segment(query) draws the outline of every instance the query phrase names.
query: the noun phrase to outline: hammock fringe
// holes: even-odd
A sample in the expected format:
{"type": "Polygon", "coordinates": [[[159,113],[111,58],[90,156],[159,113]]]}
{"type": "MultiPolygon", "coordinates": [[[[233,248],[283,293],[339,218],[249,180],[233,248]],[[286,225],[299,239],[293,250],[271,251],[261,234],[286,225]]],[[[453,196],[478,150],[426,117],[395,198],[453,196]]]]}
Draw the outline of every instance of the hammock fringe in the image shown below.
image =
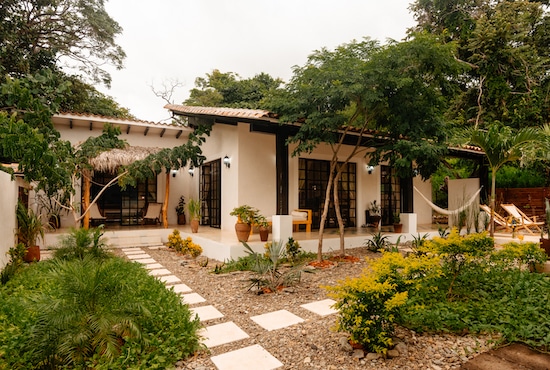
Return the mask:
{"type": "Polygon", "coordinates": [[[483,186],[481,186],[479,190],[468,200],[468,202],[459,208],[455,210],[447,210],[442,208],[438,206],[433,203],[427,198],[415,187],[414,186],[414,190],[418,192],[418,193],[430,206],[435,212],[445,215],[456,215],[468,208],[475,200],[483,188],[483,186]]]}

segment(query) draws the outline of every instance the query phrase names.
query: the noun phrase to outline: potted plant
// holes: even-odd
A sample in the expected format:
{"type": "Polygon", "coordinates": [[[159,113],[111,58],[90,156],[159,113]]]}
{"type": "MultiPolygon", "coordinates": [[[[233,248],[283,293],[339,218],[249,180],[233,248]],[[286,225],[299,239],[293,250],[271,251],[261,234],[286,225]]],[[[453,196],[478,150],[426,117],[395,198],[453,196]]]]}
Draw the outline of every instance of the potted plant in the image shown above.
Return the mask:
{"type": "Polygon", "coordinates": [[[198,232],[200,216],[201,216],[200,203],[199,201],[194,199],[190,199],[188,204],[188,208],[190,217],[190,222],[191,230],[194,234],[198,232]]]}
{"type": "Polygon", "coordinates": [[[381,217],[380,212],[380,206],[378,205],[376,200],[375,200],[370,203],[368,210],[369,212],[369,217],[368,224],[372,225],[373,227],[378,228],[380,224],[381,217]]]}
{"type": "Polygon", "coordinates": [[[177,206],[175,208],[177,215],[177,224],[180,225],[184,225],[186,224],[185,207],[185,200],[184,196],[180,196],[177,206]]]}
{"type": "Polygon", "coordinates": [[[545,201],[546,206],[545,211],[545,224],[542,229],[540,241],[540,247],[544,250],[546,254],[550,257],[550,202],[548,198],[546,198],[545,201]],[[546,231],[547,238],[544,238],[544,235],[546,231]]]}
{"type": "Polygon", "coordinates": [[[237,221],[235,225],[235,228],[238,240],[242,242],[247,242],[249,237],[252,226],[257,217],[258,211],[257,209],[247,205],[242,205],[234,208],[230,215],[237,216],[237,221]]]}
{"type": "Polygon", "coordinates": [[[18,224],[17,235],[19,242],[24,244],[27,250],[24,258],[25,262],[40,261],[40,248],[37,244],[37,239],[40,238],[44,241],[45,230],[40,217],[30,209],[27,209],[22,203],[18,203],[16,211],[18,224]]]}
{"type": "Polygon", "coordinates": [[[258,228],[260,237],[260,240],[264,242],[268,240],[269,232],[269,224],[266,217],[260,214],[257,214],[254,223],[258,228]]]}
{"type": "Polygon", "coordinates": [[[400,220],[400,216],[399,212],[398,212],[394,214],[393,218],[393,222],[394,232],[397,233],[401,233],[402,231],[402,225],[400,220]]]}
{"type": "Polygon", "coordinates": [[[38,214],[45,214],[49,226],[54,229],[59,229],[61,226],[61,214],[67,210],[63,207],[67,202],[67,197],[63,192],[59,191],[49,196],[45,193],[41,192],[37,193],[36,198],[37,203],[38,207],[38,214]]]}

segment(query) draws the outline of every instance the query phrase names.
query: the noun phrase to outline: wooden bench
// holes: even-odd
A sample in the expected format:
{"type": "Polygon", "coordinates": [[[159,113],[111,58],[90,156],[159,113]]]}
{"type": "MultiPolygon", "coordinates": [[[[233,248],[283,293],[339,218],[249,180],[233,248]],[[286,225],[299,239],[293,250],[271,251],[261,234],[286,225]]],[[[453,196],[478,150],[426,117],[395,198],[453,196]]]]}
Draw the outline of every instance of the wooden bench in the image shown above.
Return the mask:
{"type": "Polygon", "coordinates": [[[300,225],[306,225],[306,232],[311,232],[312,218],[312,210],[308,209],[295,209],[291,214],[291,215],[293,219],[292,223],[293,225],[293,231],[299,231],[300,225]]]}

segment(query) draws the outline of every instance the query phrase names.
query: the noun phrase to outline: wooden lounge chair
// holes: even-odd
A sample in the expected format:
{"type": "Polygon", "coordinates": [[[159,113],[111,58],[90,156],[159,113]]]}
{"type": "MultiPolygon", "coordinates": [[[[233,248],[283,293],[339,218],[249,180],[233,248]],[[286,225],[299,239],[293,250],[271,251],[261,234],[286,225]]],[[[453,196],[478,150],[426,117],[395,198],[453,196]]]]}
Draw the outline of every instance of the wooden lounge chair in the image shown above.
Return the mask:
{"type": "Polygon", "coordinates": [[[501,207],[511,216],[516,220],[517,230],[525,229],[527,231],[531,234],[534,234],[533,230],[530,229],[533,228],[540,234],[541,230],[539,226],[545,225],[543,221],[536,221],[536,215],[530,218],[526,215],[518,208],[513,204],[501,204],[501,207]]]}
{"type": "MultiPolygon", "coordinates": [[[[495,227],[499,226],[504,228],[506,232],[510,232],[511,230],[511,226],[503,216],[499,214],[495,210],[493,215],[496,226],[495,227]]],[[[480,207],[482,211],[484,211],[490,218],[491,212],[491,208],[488,206],[484,204],[480,204],[480,207]]]]}
{"type": "Polygon", "coordinates": [[[299,231],[300,224],[301,225],[305,225],[306,227],[306,232],[311,232],[312,218],[312,210],[308,209],[297,209],[292,212],[291,213],[292,217],[293,231],[299,231]]]}
{"type": "Polygon", "coordinates": [[[155,224],[160,224],[160,215],[162,208],[162,203],[149,203],[147,209],[146,214],[144,215],[142,220],[142,224],[146,224],[147,221],[151,221],[155,224]]]}
{"type": "Polygon", "coordinates": [[[94,203],[90,206],[89,215],[90,221],[93,225],[95,221],[96,222],[101,222],[106,220],[107,218],[101,214],[101,213],[97,204],[98,203],[94,203]]]}

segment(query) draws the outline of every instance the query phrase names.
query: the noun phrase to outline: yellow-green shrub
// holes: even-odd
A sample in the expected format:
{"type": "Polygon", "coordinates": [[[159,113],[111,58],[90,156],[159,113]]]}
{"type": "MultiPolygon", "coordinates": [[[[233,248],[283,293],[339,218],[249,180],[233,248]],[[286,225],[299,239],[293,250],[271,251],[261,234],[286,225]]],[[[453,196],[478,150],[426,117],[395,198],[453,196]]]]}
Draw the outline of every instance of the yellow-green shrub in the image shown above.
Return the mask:
{"type": "Polygon", "coordinates": [[[178,229],[174,229],[172,233],[168,237],[168,241],[167,246],[183,254],[189,254],[194,258],[198,256],[202,253],[202,249],[200,245],[193,243],[192,238],[188,237],[183,240],[178,229]]]}
{"type": "Polygon", "coordinates": [[[385,354],[387,350],[393,344],[391,339],[394,332],[394,323],[400,308],[407,302],[408,294],[408,289],[420,289],[419,284],[423,284],[441,275],[441,270],[439,260],[437,256],[422,255],[405,258],[399,253],[393,252],[383,252],[383,256],[378,259],[369,259],[370,269],[365,269],[359,277],[351,278],[341,281],[335,287],[326,287],[329,291],[329,295],[336,300],[335,308],[339,309],[339,315],[336,327],[337,330],[348,332],[352,340],[364,346],[367,350],[385,354]]]}

